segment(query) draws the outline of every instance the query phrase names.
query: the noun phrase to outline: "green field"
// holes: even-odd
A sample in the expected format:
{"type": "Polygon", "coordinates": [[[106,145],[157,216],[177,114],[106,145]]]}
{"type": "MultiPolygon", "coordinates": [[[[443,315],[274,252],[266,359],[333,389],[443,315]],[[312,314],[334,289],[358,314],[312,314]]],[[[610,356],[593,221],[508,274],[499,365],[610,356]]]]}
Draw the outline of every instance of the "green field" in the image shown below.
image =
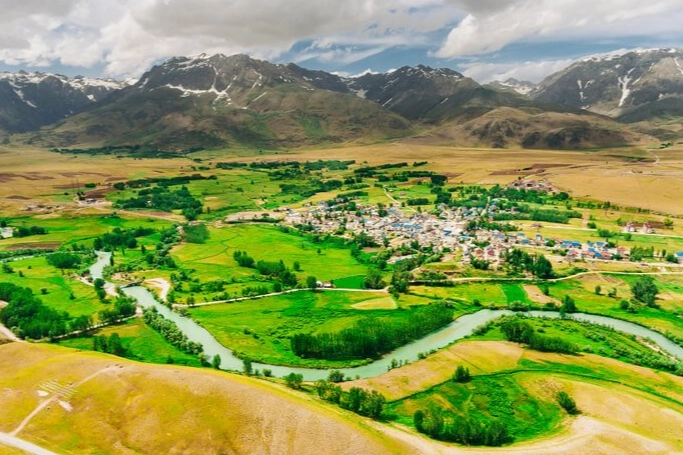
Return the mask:
{"type": "Polygon", "coordinates": [[[428,390],[391,404],[388,410],[389,414],[396,414],[400,423],[413,426],[412,417],[415,411],[428,409],[432,406],[437,406],[460,417],[476,420],[496,420],[504,424],[516,443],[558,430],[564,417],[564,412],[555,402],[547,398],[539,398],[535,391],[527,389],[517,375],[490,375],[474,376],[471,382],[464,384],[449,381],[428,390]]]}
{"type": "Polygon", "coordinates": [[[92,315],[96,322],[98,312],[108,307],[108,304],[100,302],[96,295],[94,288],[78,280],[74,273],[64,274],[53,266],[47,264],[45,257],[36,257],[17,261],[13,261],[8,264],[14,269],[14,273],[4,273],[0,271],[0,282],[9,282],[24,287],[30,288],[46,305],[57,310],[68,312],[71,316],[92,315]],[[40,289],[45,289],[44,293],[40,289]]]}
{"type": "Polygon", "coordinates": [[[194,270],[204,280],[226,279],[234,277],[241,279],[249,279],[256,270],[239,267],[232,256],[235,251],[245,251],[256,260],[273,261],[282,260],[291,270],[295,261],[300,263],[301,271],[296,273],[303,281],[308,275],[313,275],[319,280],[326,281],[353,276],[365,275],[367,268],[351,256],[350,250],[331,241],[316,243],[304,236],[286,233],[273,226],[245,225],[230,225],[220,228],[210,228],[210,237],[206,244],[183,244],[173,249],[172,254],[180,266],[194,270]]]}
{"type": "MultiPolygon", "coordinates": [[[[37,235],[21,238],[0,239],[0,250],[12,248],[32,248],[31,244],[54,243],[56,247],[77,244],[92,246],[92,240],[97,236],[108,232],[117,227],[124,229],[139,227],[151,228],[161,230],[168,228],[171,224],[166,221],[153,218],[127,218],[116,216],[79,216],[64,215],[48,218],[26,217],[9,219],[10,225],[16,227],[23,226],[37,226],[45,228],[48,232],[44,235],[37,235]]],[[[148,243],[153,244],[153,237],[148,243]]]]}
{"type": "Polygon", "coordinates": [[[358,309],[351,307],[355,304],[378,299],[378,294],[374,293],[331,291],[315,292],[304,291],[294,293],[234,303],[190,308],[190,316],[208,330],[223,344],[233,350],[260,362],[269,363],[308,366],[344,366],[351,362],[332,362],[308,360],[297,357],[291,351],[289,338],[296,333],[320,333],[335,332],[351,326],[355,322],[372,317],[399,319],[407,317],[409,312],[400,309],[388,310],[358,309]]]}
{"type": "Polygon", "coordinates": [[[84,350],[93,350],[93,336],[98,335],[109,336],[114,333],[118,333],[121,338],[121,342],[128,352],[127,357],[136,360],[153,363],[170,363],[172,358],[172,363],[193,366],[201,366],[199,358],[182,352],[164,340],[160,334],[145,325],[142,319],[136,318],[119,325],[111,326],[95,331],[90,336],[61,340],[58,344],[64,346],[84,350]]]}

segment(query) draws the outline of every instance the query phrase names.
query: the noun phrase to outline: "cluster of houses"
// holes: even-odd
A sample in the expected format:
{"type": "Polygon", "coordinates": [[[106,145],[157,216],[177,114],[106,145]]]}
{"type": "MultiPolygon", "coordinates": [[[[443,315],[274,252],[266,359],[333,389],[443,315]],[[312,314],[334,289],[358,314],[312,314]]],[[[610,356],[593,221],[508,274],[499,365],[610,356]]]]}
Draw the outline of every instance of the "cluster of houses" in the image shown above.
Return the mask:
{"type": "Polygon", "coordinates": [[[554,194],[558,192],[555,188],[545,181],[527,180],[520,179],[514,181],[507,186],[510,188],[521,190],[535,190],[541,192],[545,192],[549,194],[554,194]]]}
{"type": "MultiPolygon", "coordinates": [[[[583,242],[569,239],[547,238],[539,234],[529,237],[524,233],[482,229],[467,231],[468,223],[491,214],[490,208],[451,208],[442,205],[438,213],[403,213],[397,203],[385,209],[386,213],[380,214],[379,207],[356,204],[356,212],[340,210],[332,203],[321,202],[302,211],[286,208],[284,222],[291,225],[309,225],[315,232],[331,234],[356,235],[363,233],[379,244],[394,247],[416,243],[422,247],[430,246],[436,251],[461,251],[463,263],[469,263],[473,260],[485,260],[495,266],[502,263],[506,251],[514,247],[538,248],[564,255],[567,262],[582,260],[629,260],[631,250],[622,246],[614,246],[603,241],[583,242]]],[[[397,262],[411,256],[391,258],[389,262],[397,262]]],[[[683,252],[676,256],[683,264],[683,252]]],[[[543,182],[531,182],[537,185],[543,182]]]]}
{"type": "Polygon", "coordinates": [[[622,229],[622,233],[631,233],[654,234],[656,229],[661,230],[665,228],[665,224],[660,221],[649,221],[642,223],[633,222],[629,221],[622,229]]]}

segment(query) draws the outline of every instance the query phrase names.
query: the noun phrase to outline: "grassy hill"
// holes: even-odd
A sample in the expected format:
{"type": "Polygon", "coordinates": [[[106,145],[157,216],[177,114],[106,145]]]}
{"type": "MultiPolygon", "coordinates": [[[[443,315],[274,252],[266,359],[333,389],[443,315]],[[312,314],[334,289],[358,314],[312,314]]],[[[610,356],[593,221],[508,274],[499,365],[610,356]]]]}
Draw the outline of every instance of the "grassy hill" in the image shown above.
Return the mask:
{"type": "Polygon", "coordinates": [[[222,372],[176,367],[141,364],[112,356],[82,352],[54,346],[13,343],[0,346],[0,401],[4,404],[0,419],[0,431],[10,433],[44,400],[54,396],[40,397],[37,391],[63,390],[63,395],[33,417],[17,436],[59,453],[98,454],[267,454],[305,454],[412,453],[409,449],[372,429],[360,418],[316,404],[305,396],[272,384],[222,372]]]}

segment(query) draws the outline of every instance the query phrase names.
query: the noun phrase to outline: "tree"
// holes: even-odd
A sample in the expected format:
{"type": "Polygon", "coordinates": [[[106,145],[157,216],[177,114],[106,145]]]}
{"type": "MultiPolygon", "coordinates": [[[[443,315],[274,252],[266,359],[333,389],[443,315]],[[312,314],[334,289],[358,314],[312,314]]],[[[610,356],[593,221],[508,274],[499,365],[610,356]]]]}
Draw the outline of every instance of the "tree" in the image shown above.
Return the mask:
{"type": "Polygon", "coordinates": [[[580,413],[579,409],[578,409],[574,400],[570,397],[568,393],[564,391],[559,391],[556,397],[561,407],[567,411],[570,415],[574,415],[580,413]]]}
{"type": "Polygon", "coordinates": [[[301,271],[301,267],[299,261],[294,261],[293,264],[293,269],[298,272],[299,271],[301,271]]]}
{"type": "Polygon", "coordinates": [[[317,287],[317,278],[314,276],[308,276],[306,280],[306,284],[308,289],[315,290],[317,287]]]}
{"type": "Polygon", "coordinates": [[[284,378],[287,386],[291,388],[296,390],[300,390],[303,380],[303,375],[299,373],[294,373],[292,372],[285,376],[284,378]]]}
{"type": "Polygon", "coordinates": [[[252,366],[252,362],[250,359],[246,358],[244,359],[243,360],[243,371],[247,376],[251,375],[253,371],[252,366]]]}
{"type": "Polygon", "coordinates": [[[104,279],[100,278],[96,278],[93,282],[94,287],[97,289],[102,289],[106,283],[104,279]]]}
{"type": "Polygon", "coordinates": [[[453,380],[460,383],[469,382],[471,378],[470,373],[468,368],[461,365],[458,365],[453,376],[453,380]]]}
{"type": "Polygon", "coordinates": [[[336,383],[345,381],[344,380],[344,373],[339,370],[331,370],[328,376],[328,381],[336,383]]]}
{"type": "Polygon", "coordinates": [[[217,369],[221,369],[220,368],[222,361],[220,355],[217,354],[213,356],[212,363],[213,368],[217,369]]]}
{"type": "Polygon", "coordinates": [[[567,295],[565,295],[563,299],[561,308],[561,312],[568,313],[573,313],[577,311],[577,308],[574,300],[571,296],[567,295]]]}
{"type": "Polygon", "coordinates": [[[602,289],[600,285],[596,285],[595,288],[595,294],[597,295],[601,295],[602,289]]]}
{"type": "Polygon", "coordinates": [[[113,333],[109,338],[107,342],[107,347],[106,351],[110,353],[121,357],[125,356],[126,351],[121,341],[120,337],[118,333],[113,333]]]}
{"type": "Polygon", "coordinates": [[[552,265],[549,260],[542,255],[538,255],[535,260],[533,267],[532,272],[536,277],[543,279],[547,279],[553,277],[553,270],[552,265]]]}
{"type": "Polygon", "coordinates": [[[392,274],[391,281],[391,285],[394,291],[401,293],[407,293],[409,288],[409,284],[412,277],[411,273],[407,271],[397,271],[392,274]]]}
{"type": "Polygon", "coordinates": [[[383,279],[380,270],[374,269],[370,269],[364,279],[364,284],[365,288],[370,289],[380,289],[384,288],[386,284],[383,279]]]}
{"type": "Polygon", "coordinates": [[[656,307],[656,297],[658,293],[658,289],[652,277],[650,276],[646,276],[636,279],[631,285],[631,291],[635,300],[645,304],[650,307],[656,307]]]}

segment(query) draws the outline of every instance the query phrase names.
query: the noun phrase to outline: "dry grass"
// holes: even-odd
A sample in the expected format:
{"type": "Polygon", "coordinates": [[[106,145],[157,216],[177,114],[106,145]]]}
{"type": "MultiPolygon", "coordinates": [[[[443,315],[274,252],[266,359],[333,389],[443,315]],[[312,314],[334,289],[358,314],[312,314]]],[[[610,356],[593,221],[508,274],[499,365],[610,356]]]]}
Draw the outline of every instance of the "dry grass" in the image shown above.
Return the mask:
{"type": "Polygon", "coordinates": [[[390,309],[396,309],[397,305],[395,301],[392,297],[383,297],[381,298],[371,299],[351,305],[352,308],[362,310],[390,309]]]}
{"type": "Polygon", "coordinates": [[[390,400],[399,399],[441,383],[452,377],[457,365],[467,366],[473,375],[514,368],[525,351],[518,345],[511,343],[499,342],[465,341],[454,345],[422,360],[394,370],[380,376],[342,384],[346,389],[355,386],[377,390],[382,393],[390,400]]]}
{"type": "MultiPolygon", "coordinates": [[[[341,148],[298,149],[293,152],[253,157],[226,156],[229,152],[218,151],[206,152],[206,156],[224,161],[237,160],[241,161],[275,159],[291,160],[354,159],[360,163],[377,164],[392,162],[429,161],[424,168],[451,175],[450,184],[506,184],[520,176],[546,180],[576,196],[596,199],[628,206],[637,206],[673,214],[683,214],[683,208],[674,189],[680,187],[683,177],[683,148],[660,150],[651,153],[635,148],[593,151],[569,151],[469,148],[427,145],[404,141],[364,146],[348,146],[341,148]],[[648,159],[641,163],[626,160],[625,156],[648,159]],[[656,164],[653,153],[657,154],[661,160],[656,164]]],[[[80,184],[88,182],[105,183],[120,179],[137,178],[143,175],[159,175],[191,172],[192,161],[184,158],[135,160],[130,158],[97,157],[62,155],[34,148],[2,147],[0,151],[0,160],[3,170],[0,176],[0,187],[6,196],[0,206],[0,210],[17,209],[29,203],[54,203],[56,195],[61,195],[61,203],[68,205],[64,190],[57,188],[74,184],[77,179],[80,184]]]]}
{"type": "Polygon", "coordinates": [[[523,288],[527,295],[528,295],[529,299],[542,305],[549,303],[559,306],[562,303],[557,299],[546,295],[535,285],[523,285],[523,288]]]}
{"type": "Polygon", "coordinates": [[[100,374],[77,388],[70,402],[74,411],[68,412],[59,405],[51,405],[39,413],[18,436],[63,454],[216,454],[221,453],[242,454],[306,454],[411,453],[406,448],[366,425],[365,420],[274,384],[211,370],[140,364],[111,356],[80,352],[52,346],[14,343],[0,347],[0,402],[4,405],[0,417],[0,431],[10,432],[41,400],[37,393],[42,383],[53,379],[66,386],[106,367],[100,374]]]}

